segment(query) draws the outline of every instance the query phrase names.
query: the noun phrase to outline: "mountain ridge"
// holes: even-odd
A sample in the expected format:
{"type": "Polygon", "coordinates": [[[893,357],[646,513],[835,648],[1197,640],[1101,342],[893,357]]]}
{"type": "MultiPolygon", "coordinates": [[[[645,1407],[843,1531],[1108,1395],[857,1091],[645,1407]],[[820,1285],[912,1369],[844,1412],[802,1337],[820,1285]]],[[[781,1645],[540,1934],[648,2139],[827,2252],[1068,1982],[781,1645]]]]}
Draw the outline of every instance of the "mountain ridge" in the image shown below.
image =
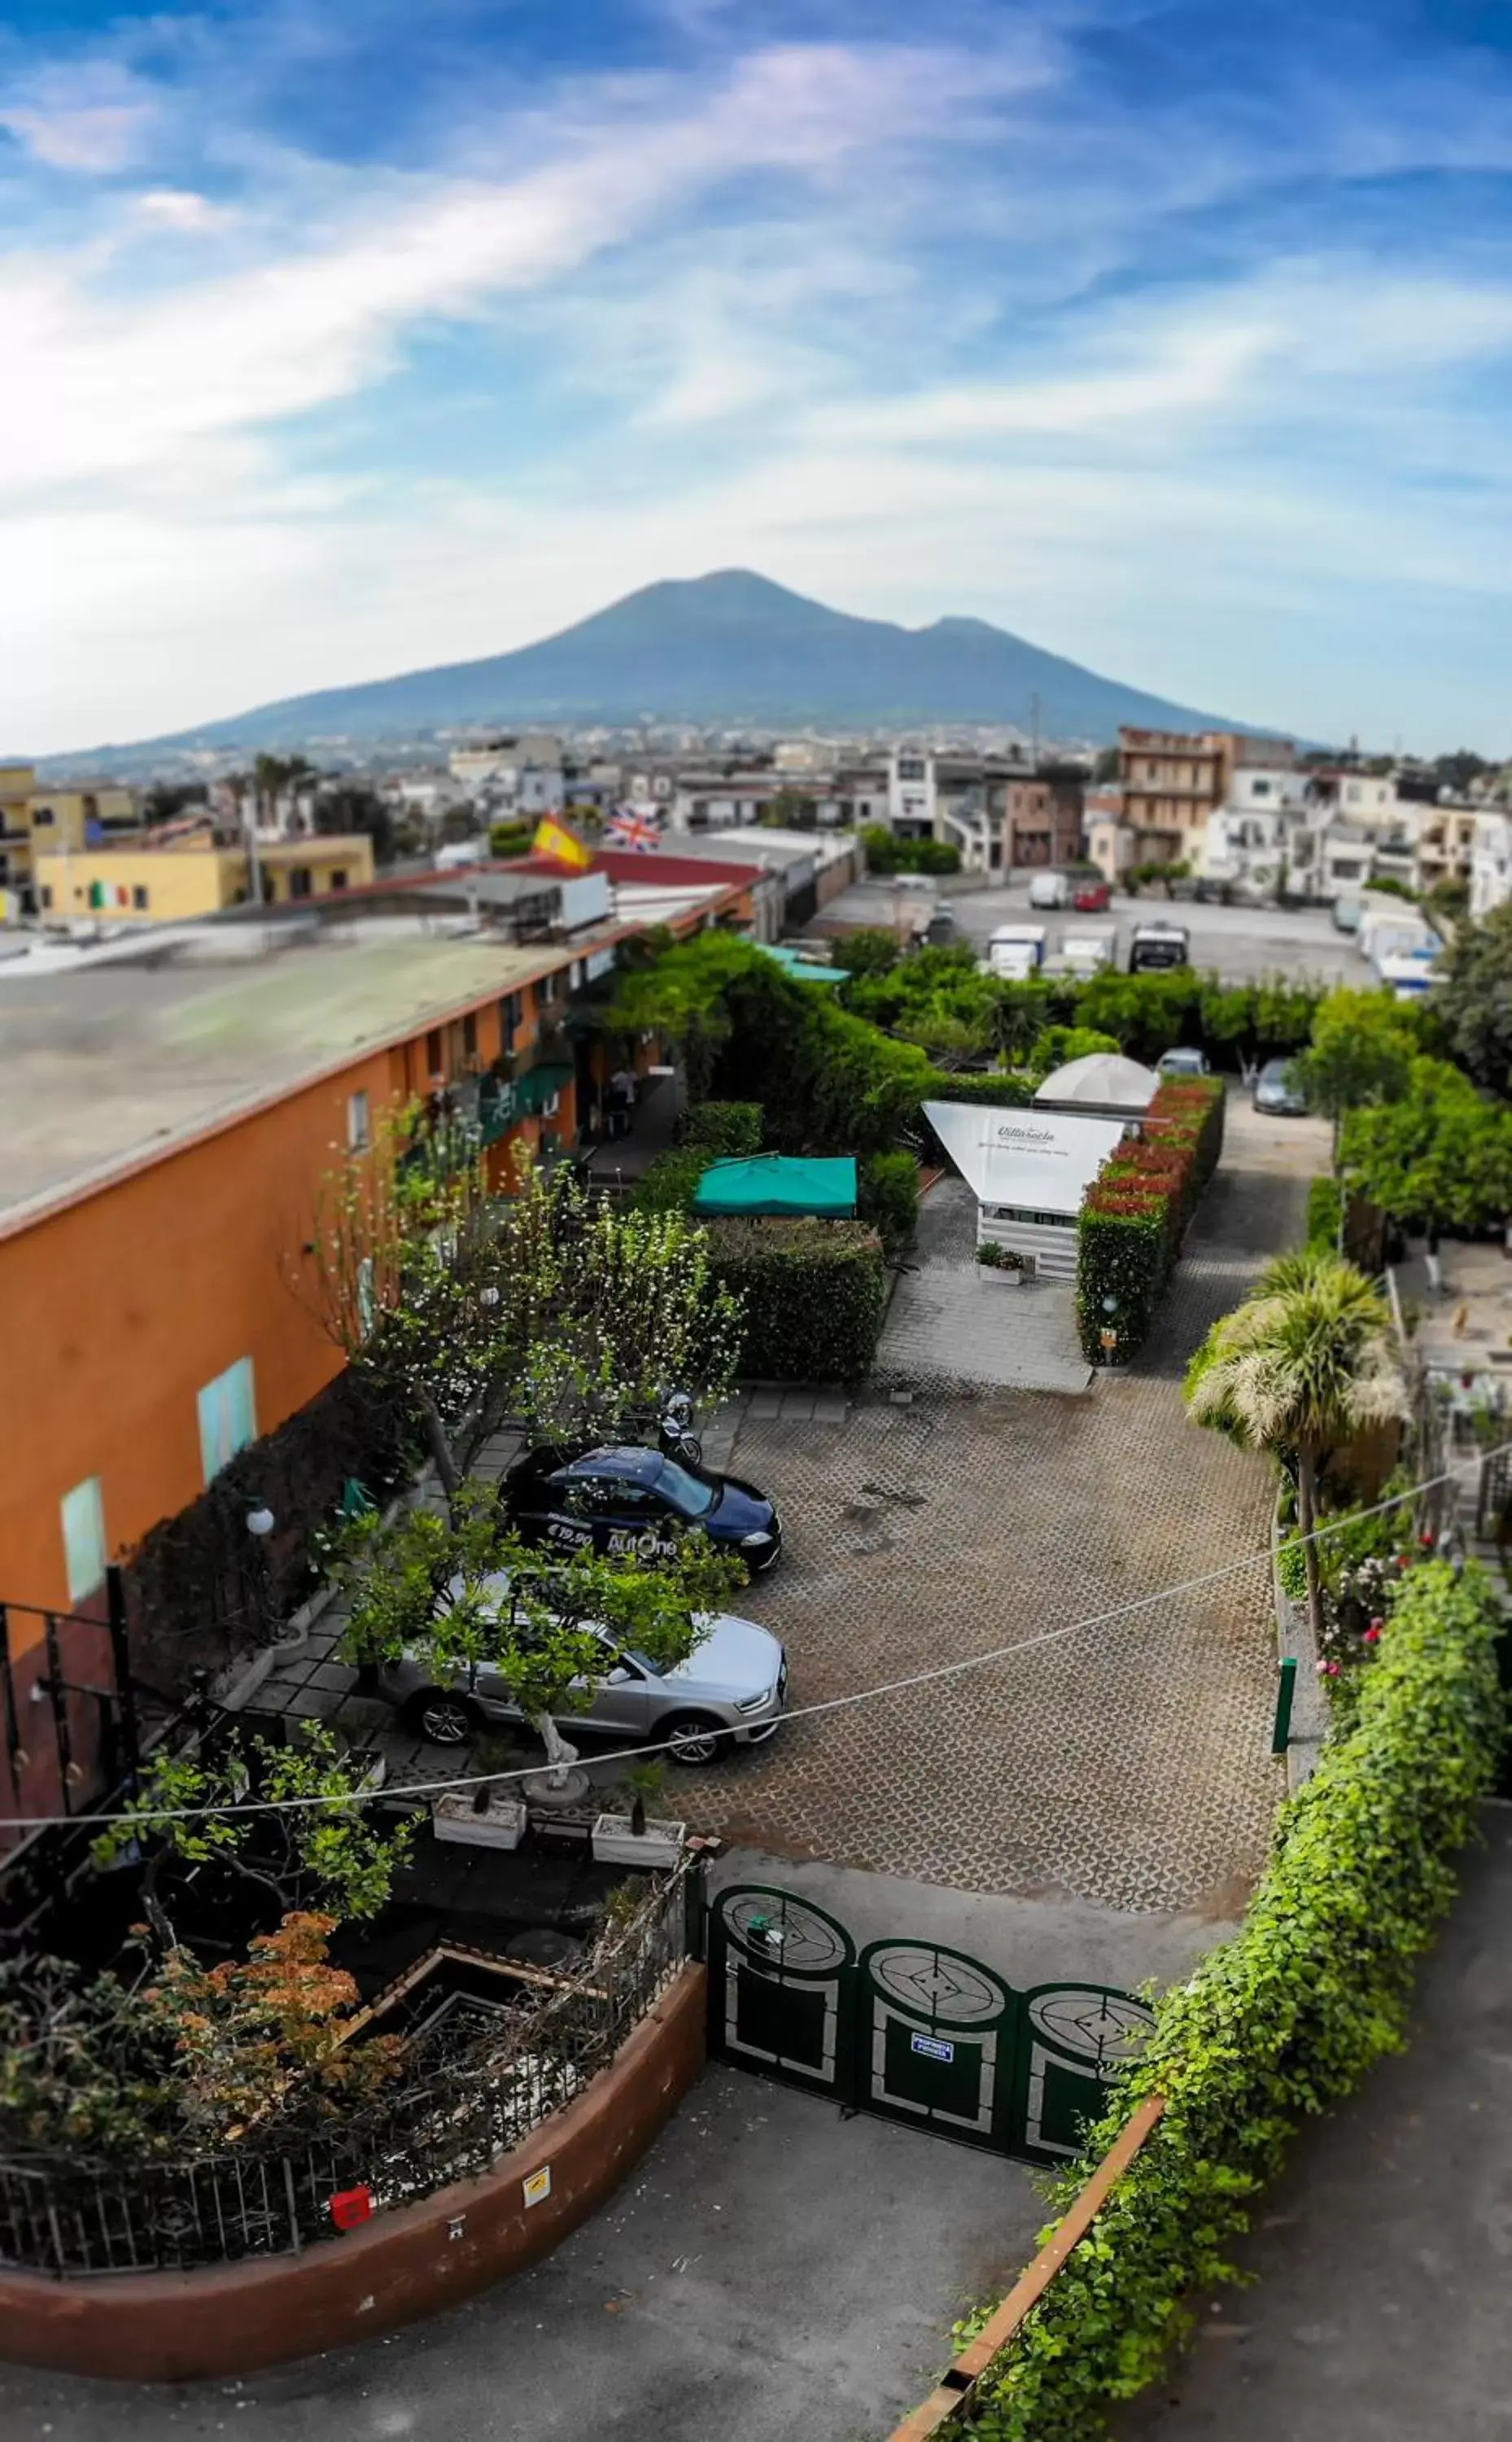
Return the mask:
{"type": "MultiPolygon", "coordinates": [[[[801,724],[891,728],[936,722],[1001,723],[1096,744],[1111,742],[1120,725],[1252,728],[1104,677],[982,619],[947,615],[920,629],[840,611],[748,570],[724,568],[695,579],[661,579],[535,643],[504,653],[288,697],[154,738],[88,750],[87,759],[200,748],[248,752],[337,741],[362,746],[435,730],[493,724],[624,725],[643,720],[729,726],[801,724]]],[[[55,766],[86,760],[83,751],[44,759],[55,766]]]]}

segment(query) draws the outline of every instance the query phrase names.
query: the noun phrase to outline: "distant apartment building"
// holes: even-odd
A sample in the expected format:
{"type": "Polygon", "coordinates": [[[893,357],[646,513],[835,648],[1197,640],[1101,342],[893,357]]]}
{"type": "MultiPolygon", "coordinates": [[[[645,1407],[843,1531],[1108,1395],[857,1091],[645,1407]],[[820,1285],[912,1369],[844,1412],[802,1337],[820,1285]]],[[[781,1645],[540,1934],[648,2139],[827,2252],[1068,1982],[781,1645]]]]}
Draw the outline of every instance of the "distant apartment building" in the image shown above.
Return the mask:
{"type": "MultiPolygon", "coordinates": [[[[116,845],[38,853],[35,862],[36,912],[54,922],[161,923],[197,920],[249,901],[254,895],[254,857],[250,847],[221,845],[208,821],[191,829],[174,824],[158,843],[150,830],[116,845]]],[[[373,880],[373,844],[366,834],[333,834],[264,844],[256,851],[256,875],[264,903],[281,904],[364,887],[373,880]]]]}
{"type": "Polygon", "coordinates": [[[514,812],[523,819],[562,812],[568,801],[568,770],[561,738],[554,733],[528,732],[453,751],[448,759],[449,770],[467,794],[506,813],[514,812]]]}
{"type": "Polygon", "coordinates": [[[1512,812],[1500,809],[1478,811],[1475,817],[1475,837],[1471,860],[1469,913],[1477,921],[1512,899],[1512,812]]]}
{"type": "Polygon", "coordinates": [[[932,838],[958,849],[964,870],[984,873],[1001,870],[1004,862],[1010,785],[1033,776],[1027,764],[1011,756],[940,750],[901,742],[889,754],[887,772],[887,822],[899,838],[932,838]]]}
{"type": "Polygon", "coordinates": [[[1287,771],[1295,765],[1295,749],[1291,742],[1230,732],[1186,733],[1124,727],[1120,732],[1120,773],[1124,816],[1133,838],[1131,863],[1198,863],[1204,852],[1209,816],[1229,800],[1235,775],[1248,767],[1287,771]]]}
{"type": "Polygon", "coordinates": [[[1006,782],[1001,863],[1005,871],[1016,867],[1052,867],[1075,861],[1083,854],[1088,774],[1082,764],[1041,764],[1031,775],[1009,778],[1006,782]]]}
{"type": "Polygon", "coordinates": [[[0,889],[15,894],[20,913],[34,908],[38,859],[53,853],[78,853],[137,833],[142,823],[136,793],[122,787],[52,788],[39,782],[34,768],[27,764],[0,765],[0,889]]]}

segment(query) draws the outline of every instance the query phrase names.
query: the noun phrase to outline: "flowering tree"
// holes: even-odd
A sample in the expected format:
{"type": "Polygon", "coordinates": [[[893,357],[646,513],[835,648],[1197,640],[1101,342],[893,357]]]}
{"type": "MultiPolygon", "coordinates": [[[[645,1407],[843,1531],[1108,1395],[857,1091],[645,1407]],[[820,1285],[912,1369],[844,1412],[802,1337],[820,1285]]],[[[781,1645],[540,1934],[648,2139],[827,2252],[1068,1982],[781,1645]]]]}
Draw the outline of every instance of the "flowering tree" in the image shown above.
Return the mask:
{"type": "Polygon", "coordinates": [[[412,1107],[379,1129],[374,1146],[327,1180],[314,1245],[319,1311],[338,1346],[401,1405],[428,1445],[447,1500],[455,1503],[474,1458],[506,1416],[520,1417],[534,1441],[611,1438],[656,1412],[675,1388],[701,1401],[721,1398],[732,1382],[738,1342],[738,1303],[713,1275],[704,1233],[680,1212],[624,1212],[592,1199],[568,1170],[546,1178],[520,1150],[507,1193],[493,1193],[476,1133],[446,1120],[427,1136],[412,1107]]]}
{"type": "Polygon", "coordinates": [[[522,1541],[491,1486],[464,1485],[447,1517],[418,1509],[387,1521],[370,1512],[343,1529],[337,1574],[350,1605],[344,1649],[358,1664],[419,1657],[439,1686],[483,1667],[506,1686],[512,1701],[541,1736],[554,1767],[571,1761],[553,1717],[582,1708],[604,1667],[605,1641],[641,1653],[658,1668],[673,1667],[697,1648],[704,1615],[719,1609],[743,1577],[739,1565],[694,1530],[656,1567],[645,1567],[635,1558],[547,1552],[522,1541]]]}

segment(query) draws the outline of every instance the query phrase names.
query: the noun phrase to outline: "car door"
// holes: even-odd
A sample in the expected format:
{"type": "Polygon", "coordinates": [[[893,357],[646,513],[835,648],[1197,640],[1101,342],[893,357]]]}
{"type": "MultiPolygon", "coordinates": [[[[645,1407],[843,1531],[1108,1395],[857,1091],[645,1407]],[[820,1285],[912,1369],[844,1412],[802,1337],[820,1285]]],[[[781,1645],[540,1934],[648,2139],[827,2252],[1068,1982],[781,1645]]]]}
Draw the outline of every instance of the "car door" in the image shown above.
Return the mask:
{"type": "Polygon", "coordinates": [[[634,1557],[644,1561],[669,1557],[674,1548],[678,1522],[661,1496],[648,1487],[626,1481],[612,1486],[612,1508],[607,1519],[605,1547],[611,1558],[634,1557]]]}
{"type": "Polygon", "coordinates": [[[604,1487],[596,1479],[575,1477],[564,1471],[550,1480],[545,1489],[550,1505],[544,1508],[538,1524],[544,1540],[567,1552],[602,1549],[606,1537],[604,1487]]]}
{"type": "Polygon", "coordinates": [[[653,1690],[642,1667],[629,1657],[606,1645],[603,1653],[603,1669],[586,1714],[595,1727],[625,1736],[644,1737],[647,1729],[653,1690]]]}

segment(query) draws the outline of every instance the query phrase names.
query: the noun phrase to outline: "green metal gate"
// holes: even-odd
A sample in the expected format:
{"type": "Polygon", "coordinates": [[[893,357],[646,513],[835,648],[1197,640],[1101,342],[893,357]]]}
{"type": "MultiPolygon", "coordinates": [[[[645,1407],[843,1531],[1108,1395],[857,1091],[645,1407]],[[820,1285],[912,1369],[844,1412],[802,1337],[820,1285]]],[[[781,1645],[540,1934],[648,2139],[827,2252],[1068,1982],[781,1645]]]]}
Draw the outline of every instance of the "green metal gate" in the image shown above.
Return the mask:
{"type": "Polygon", "coordinates": [[[710,1910],[710,2050],[738,2065],[862,2109],[955,2140],[1052,2164],[1079,2151],[1081,2133],[1101,2112],[1109,2079],[1154,2022],[1147,2005],[1119,1989],[1088,1984],[1043,1985],[1019,1993],[985,1963],[942,1944],[900,1939],[873,1941],[859,1957],[845,1927],[812,1904],[772,1886],[740,1886],[720,1892],[710,1910]]]}

